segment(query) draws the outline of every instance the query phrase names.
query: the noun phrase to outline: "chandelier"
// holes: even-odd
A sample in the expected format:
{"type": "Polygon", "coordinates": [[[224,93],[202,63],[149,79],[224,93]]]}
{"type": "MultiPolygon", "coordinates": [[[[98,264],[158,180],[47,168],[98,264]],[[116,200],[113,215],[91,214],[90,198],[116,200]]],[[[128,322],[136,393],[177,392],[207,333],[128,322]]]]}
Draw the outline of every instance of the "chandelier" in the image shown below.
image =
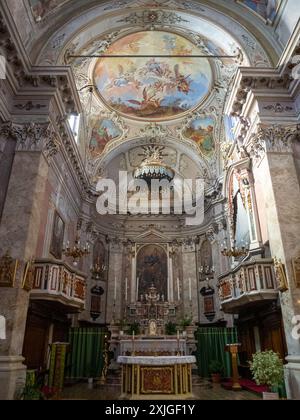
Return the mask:
{"type": "Polygon", "coordinates": [[[160,181],[165,179],[170,182],[174,179],[175,173],[172,169],[163,163],[163,158],[169,155],[163,154],[165,147],[161,146],[152,145],[143,147],[143,153],[138,156],[144,157],[141,166],[135,170],[134,174],[134,178],[144,180],[150,185],[152,180],[156,180],[160,181]]]}
{"type": "Polygon", "coordinates": [[[79,236],[77,235],[73,246],[71,248],[70,246],[70,242],[67,242],[66,248],[65,246],[62,253],[67,257],[73,258],[73,265],[76,266],[78,265],[80,259],[89,255],[90,255],[90,247],[88,243],[86,243],[83,247],[82,245],[79,236]]]}
{"type": "Polygon", "coordinates": [[[236,245],[236,241],[235,239],[234,244],[232,248],[228,249],[225,244],[224,247],[221,252],[223,256],[231,258],[231,257],[236,258],[240,258],[248,255],[250,248],[249,250],[249,245],[244,245],[244,243],[241,247],[237,247],[236,245]]]}
{"type": "Polygon", "coordinates": [[[91,268],[92,279],[96,281],[98,281],[102,279],[104,274],[107,270],[107,268],[104,264],[100,264],[100,259],[98,259],[98,260],[91,268]]]}

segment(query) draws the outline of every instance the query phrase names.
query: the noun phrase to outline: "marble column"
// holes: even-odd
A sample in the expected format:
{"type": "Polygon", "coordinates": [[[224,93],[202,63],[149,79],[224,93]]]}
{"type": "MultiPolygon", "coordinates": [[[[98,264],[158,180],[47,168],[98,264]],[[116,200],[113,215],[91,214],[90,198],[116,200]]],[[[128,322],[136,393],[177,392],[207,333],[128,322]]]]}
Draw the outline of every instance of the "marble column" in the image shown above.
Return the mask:
{"type": "MultiPolygon", "coordinates": [[[[15,154],[0,226],[0,256],[9,250],[12,257],[20,261],[15,284],[13,288],[0,288],[0,299],[1,315],[5,315],[7,326],[5,340],[0,340],[0,399],[14,399],[23,388],[26,374],[26,368],[23,364],[22,352],[29,301],[29,293],[22,289],[22,282],[24,263],[36,255],[39,231],[41,223],[41,207],[44,197],[49,165],[41,150],[31,151],[25,151],[20,147],[15,154]]],[[[22,130],[22,141],[27,140],[26,133],[22,130]]],[[[31,135],[36,131],[32,125],[31,135]]],[[[44,132],[40,129],[39,133],[44,132]]]]}
{"type": "Polygon", "coordinates": [[[16,145],[16,141],[11,138],[6,139],[2,136],[0,131],[0,181],[1,179],[0,186],[0,221],[4,206],[8,185],[13,162],[15,149],[16,145]]]}
{"type": "Polygon", "coordinates": [[[187,317],[192,317],[194,322],[198,322],[198,287],[197,270],[196,253],[196,249],[194,240],[188,240],[183,243],[182,255],[183,281],[183,293],[182,298],[184,309],[184,315],[187,317]]]}
{"type": "Polygon", "coordinates": [[[292,131],[288,128],[275,126],[261,130],[254,140],[264,146],[265,152],[257,161],[253,171],[255,180],[264,184],[264,198],[266,206],[266,217],[272,256],[282,260],[285,266],[288,283],[288,290],[280,295],[285,332],[289,356],[287,358],[288,364],[286,368],[286,382],[289,399],[300,399],[300,339],[296,340],[292,334],[294,326],[292,322],[294,316],[300,315],[300,289],[296,288],[292,265],[292,259],[300,256],[300,188],[291,147],[292,131]]]}

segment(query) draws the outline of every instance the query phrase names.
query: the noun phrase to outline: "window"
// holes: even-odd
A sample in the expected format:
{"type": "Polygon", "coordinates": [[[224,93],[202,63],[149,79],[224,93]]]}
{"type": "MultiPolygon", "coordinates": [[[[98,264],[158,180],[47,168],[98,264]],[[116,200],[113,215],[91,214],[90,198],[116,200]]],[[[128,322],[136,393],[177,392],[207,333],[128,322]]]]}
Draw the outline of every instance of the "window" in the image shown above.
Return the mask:
{"type": "Polygon", "coordinates": [[[79,133],[80,119],[80,115],[74,116],[76,115],[71,115],[68,120],[69,124],[73,134],[76,141],[77,144],[78,142],[79,133]]]}

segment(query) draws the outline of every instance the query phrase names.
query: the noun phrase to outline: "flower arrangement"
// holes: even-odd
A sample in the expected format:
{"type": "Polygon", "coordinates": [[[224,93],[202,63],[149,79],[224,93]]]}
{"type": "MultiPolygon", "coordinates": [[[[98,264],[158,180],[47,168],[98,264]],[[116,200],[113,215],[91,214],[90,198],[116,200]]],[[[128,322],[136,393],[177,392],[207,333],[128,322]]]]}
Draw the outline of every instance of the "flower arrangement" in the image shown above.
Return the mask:
{"type": "Polygon", "coordinates": [[[278,386],[283,382],[284,376],[283,363],[278,354],[272,351],[267,351],[263,352],[258,352],[253,355],[253,360],[250,364],[250,369],[253,374],[253,377],[257,384],[258,385],[265,385],[270,388],[278,386]]]}

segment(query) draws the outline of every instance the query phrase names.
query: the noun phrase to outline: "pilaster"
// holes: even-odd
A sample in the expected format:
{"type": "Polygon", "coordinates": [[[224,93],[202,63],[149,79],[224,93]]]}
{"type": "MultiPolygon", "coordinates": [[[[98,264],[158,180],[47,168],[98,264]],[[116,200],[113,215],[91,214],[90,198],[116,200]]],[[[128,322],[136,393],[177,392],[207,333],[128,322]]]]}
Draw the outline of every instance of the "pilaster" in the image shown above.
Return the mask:
{"type": "Polygon", "coordinates": [[[11,136],[16,143],[16,151],[12,165],[0,227],[0,257],[8,251],[13,258],[19,261],[14,284],[9,287],[1,288],[0,299],[1,314],[5,316],[7,323],[6,339],[0,342],[0,384],[5,382],[10,383],[8,387],[0,387],[0,399],[13,399],[24,384],[26,368],[22,363],[22,352],[29,300],[29,292],[23,289],[23,279],[25,263],[32,259],[36,254],[41,217],[41,204],[44,197],[49,165],[47,160],[57,151],[56,146],[53,150],[51,143],[54,139],[49,130],[49,125],[37,124],[19,125],[8,124],[0,126],[0,133],[4,136],[11,136]]]}

